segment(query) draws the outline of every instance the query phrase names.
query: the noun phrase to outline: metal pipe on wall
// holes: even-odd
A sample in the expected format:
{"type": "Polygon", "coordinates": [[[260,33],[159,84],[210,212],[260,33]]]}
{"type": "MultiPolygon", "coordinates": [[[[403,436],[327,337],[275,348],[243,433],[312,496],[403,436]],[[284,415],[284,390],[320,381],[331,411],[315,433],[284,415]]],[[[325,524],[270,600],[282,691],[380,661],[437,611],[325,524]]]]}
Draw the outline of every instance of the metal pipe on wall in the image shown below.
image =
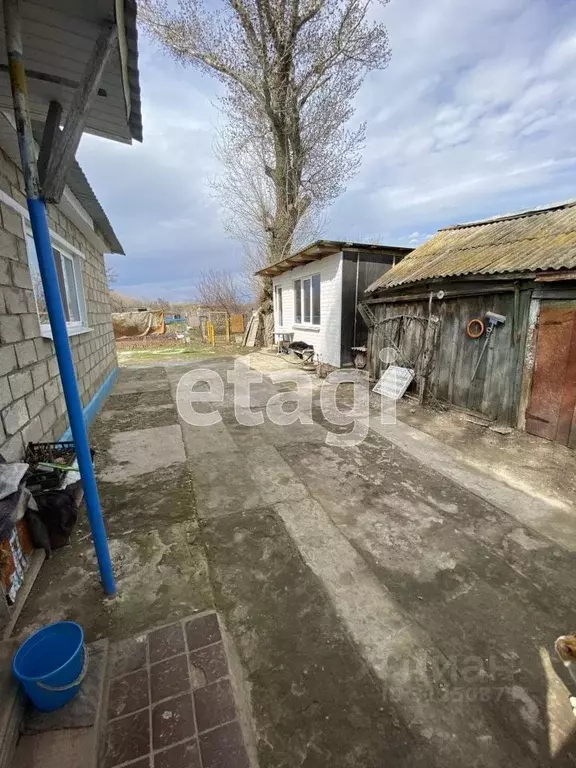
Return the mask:
{"type": "Polygon", "coordinates": [[[73,360],[50,238],[45,202],[41,194],[37,165],[36,153],[29,112],[26,77],[24,65],[19,2],[15,0],[3,0],[6,43],[14,110],[20,154],[25,181],[27,201],[31,225],[59,369],[84,492],[85,499],[103,588],[108,595],[115,594],[116,588],[104,521],[93,465],[81,399],[76,379],[73,360]]]}

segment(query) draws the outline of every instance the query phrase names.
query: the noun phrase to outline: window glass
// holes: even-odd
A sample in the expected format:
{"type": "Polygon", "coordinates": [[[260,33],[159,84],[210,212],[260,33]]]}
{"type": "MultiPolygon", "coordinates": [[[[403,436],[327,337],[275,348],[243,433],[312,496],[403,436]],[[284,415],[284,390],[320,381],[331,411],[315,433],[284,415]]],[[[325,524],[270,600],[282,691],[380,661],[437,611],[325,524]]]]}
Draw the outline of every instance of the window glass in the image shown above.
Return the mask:
{"type": "Polygon", "coordinates": [[[282,288],[277,285],[275,289],[276,295],[276,311],[278,323],[279,326],[283,326],[283,315],[282,292],[282,288]]]}
{"type": "Polygon", "coordinates": [[[316,325],[320,325],[320,274],[312,275],[312,323],[316,325]]]}
{"type": "Polygon", "coordinates": [[[73,322],[81,322],[74,267],[72,259],[60,254],[62,263],[66,287],[66,293],[68,301],[69,320],[73,322]]]}
{"type": "Polygon", "coordinates": [[[34,291],[39,319],[40,324],[48,324],[49,321],[44,293],[37,257],[34,241],[31,236],[27,236],[26,241],[29,267],[34,291]]]}
{"type": "Polygon", "coordinates": [[[302,308],[301,285],[301,280],[294,280],[294,323],[302,323],[302,308]]]}
{"type": "Polygon", "coordinates": [[[66,321],[70,322],[70,314],[68,305],[68,301],[63,269],[61,255],[59,251],[53,249],[53,253],[59,285],[64,311],[66,321]]]}
{"type": "Polygon", "coordinates": [[[310,290],[311,280],[306,278],[303,282],[303,299],[304,309],[303,314],[305,323],[310,323],[311,317],[311,301],[310,290]]]}

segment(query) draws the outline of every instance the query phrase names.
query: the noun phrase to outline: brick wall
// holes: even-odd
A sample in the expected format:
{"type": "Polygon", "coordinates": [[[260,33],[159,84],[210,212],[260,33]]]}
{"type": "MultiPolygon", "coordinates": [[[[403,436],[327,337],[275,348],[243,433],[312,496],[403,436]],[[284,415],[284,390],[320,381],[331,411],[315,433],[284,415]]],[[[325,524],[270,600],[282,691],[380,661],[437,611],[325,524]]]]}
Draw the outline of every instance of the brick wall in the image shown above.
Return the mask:
{"type": "MultiPolygon", "coordinates": [[[[0,453],[8,460],[15,460],[21,457],[28,441],[57,440],[69,426],[53,342],[40,336],[40,329],[26,251],[20,214],[0,201],[0,453]]],[[[83,282],[89,331],[70,338],[79,386],[84,406],[90,401],[117,364],[103,256],[59,210],[57,206],[49,205],[48,210],[50,228],[85,255],[83,266],[83,282]]],[[[22,173],[0,149],[0,188],[21,205],[25,206],[22,173]]]]}
{"type": "Polygon", "coordinates": [[[279,326],[279,320],[275,312],[275,332],[293,333],[294,341],[302,341],[313,346],[323,362],[340,367],[342,284],[342,253],[337,253],[303,266],[292,269],[273,280],[273,286],[281,286],[283,295],[283,325],[279,326]],[[319,328],[313,329],[294,325],[294,296],[293,281],[320,273],[321,283],[320,293],[321,319],[319,328]]]}

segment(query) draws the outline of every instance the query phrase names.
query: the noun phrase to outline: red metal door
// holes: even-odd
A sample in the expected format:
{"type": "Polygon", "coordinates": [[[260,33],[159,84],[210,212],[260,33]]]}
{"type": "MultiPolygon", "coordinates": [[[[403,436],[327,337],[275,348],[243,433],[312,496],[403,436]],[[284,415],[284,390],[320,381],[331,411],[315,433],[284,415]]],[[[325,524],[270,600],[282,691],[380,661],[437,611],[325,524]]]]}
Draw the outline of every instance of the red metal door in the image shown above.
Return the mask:
{"type": "Polygon", "coordinates": [[[526,414],[526,429],[529,433],[576,448],[576,304],[572,302],[548,302],[542,304],[538,323],[535,360],[530,402],[526,414]]]}

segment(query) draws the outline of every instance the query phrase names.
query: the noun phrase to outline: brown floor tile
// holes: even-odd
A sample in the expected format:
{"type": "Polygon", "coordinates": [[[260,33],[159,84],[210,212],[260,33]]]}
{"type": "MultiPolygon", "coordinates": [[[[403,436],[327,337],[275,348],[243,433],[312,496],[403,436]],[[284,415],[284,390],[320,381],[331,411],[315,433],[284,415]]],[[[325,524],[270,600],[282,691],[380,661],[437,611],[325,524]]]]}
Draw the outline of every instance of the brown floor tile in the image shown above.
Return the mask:
{"type": "Polygon", "coordinates": [[[232,722],[200,736],[200,746],[204,768],[250,768],[247,754],[244,744],[240,725],[236,722],[232,722]]]}
{"type": "Polygon", "coordinates": [[[186,624],[186,631],[189,651],[191,651],[216,642],[221,639],[220,629],[218,623],[217,615],[213,613],[202,617],[194,619],[186,624]]]}
{"type": "Polygon", "coordinates": [[[200,732],[223,724],[236,718],[235,702],[229,679],[225,679],[202,688],[197,689],[194,693],[197,723],[200,732]]]}
{"type": "Polygon", "coordinates": [[[142,669],[120,678],[113,680],[110,685],[108,718],[113,718],[128,714],[145,707],[149,705],[148,680],[148,674],[147,669],[142,669]]]}
{"type": "Polygon", "coordinates": [[[174,624],[152,632],[148,635],[150,651],[150,663],[158,662],[179,654],[184,653],[186,649],[181,624],[174,624]]]}
{"type": "Polygon", "coordinates": [[[198,745],[196,739],[176,746],[155,754],[154,757],[154,768],[201,768],[200,758],[198,745]]]}
{"type": "Polygon", "coordinates": [[[156,702],[162,699],[170,697],[189,690],[190,685],[188,671],[188,665],[186,655],[181,655],[153,665],[150,669],[152,701],[156,702]]]}
{"type": "Polygon", "coordinates": [[[172,745],[195,735],[194,710],[191,695],[186,694],[156,705],[153,709],[152,715],[153,729],[153,741],[154,749],[161,749],[172,745]]]}
{"type": "Polygon", "coordinates": [[[104,761],[105,768],[111,768],[121,763],[136,759],[145,755],[149,752],[149,711],[145,710],[136,714],[132,714],[108,724],[106,739],[106,749],[104,761]]]}
{"type": "Polygon", "coordinates": [[[114,643],[110,648],[110,660],[111,678],[130,673],[145,666],[146,664],[146,636],[142,635],[135,638],[131,638],[114,643]]]}
{"type": "Polygon", "coordinates": [[[225,653],[222,642],[202,649],[194,651],[190,653],[190,661],[193,666],[201,671],[207,684],[219,679],[228,675],[228,667],[225,653]]]}

